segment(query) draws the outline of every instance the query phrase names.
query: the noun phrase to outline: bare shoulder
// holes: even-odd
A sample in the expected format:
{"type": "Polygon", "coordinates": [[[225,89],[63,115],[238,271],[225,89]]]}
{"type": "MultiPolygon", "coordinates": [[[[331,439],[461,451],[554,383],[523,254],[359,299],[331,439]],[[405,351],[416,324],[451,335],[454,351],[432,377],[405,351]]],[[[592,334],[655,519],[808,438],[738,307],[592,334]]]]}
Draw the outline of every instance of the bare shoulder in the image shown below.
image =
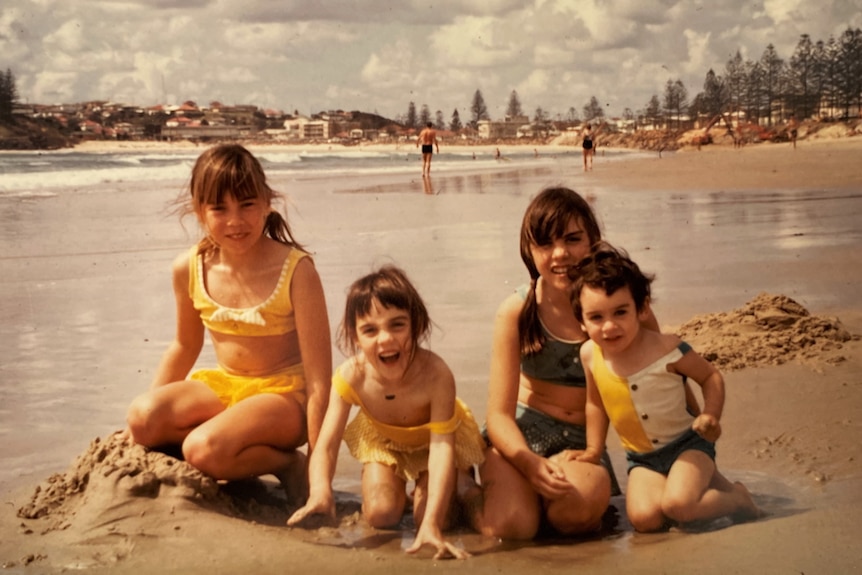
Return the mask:
{"type": "Polygon", "coordinates": [[[363,371],[358,358],[348,358],[337,367],[335,372],[340,375],[342,379],[352,387],[354,387],[361,382],[363,371]]]}
{"type": "Polygon", "coordinates": [[[670,333],[661,333],[650,330],[643,330],[651,345],[652,345],[663,353],[669,353],[679,345],[682,340],[677,335],[670,333]]]}
{"type": "Polygon", "coordinates": [[[424,348],[419,348],[416,354],[415,361],[421,362],[419,366],[423,372],[436,379],[443,377],[454,380],[454,375],[450,368],[443,358],[431,350],[424,348]]]}
{"type": "Polygon", "coordinates": [[[185,250],[174,258],[171,265],[172,275],[174,282],[178,285],[188,284],[190,272],[190,262],[191,254],[190,250],[185,250]]]}
{"type": "Polygon", "coordinates": [[[581,361],[582,365],[588,366],[593,356],[594,352],[595,345],[593,341],[588,339],[588,340],[582,343],[580,347],[580,353],[581,361]]]}
{"type": "Polygon", "coordinates": [[[293,274],[292,283],[293,289],[310,290],[322,289],[321,285],[321,281],[313,260],[310,256],[304,256],[297,263],[293,274]]]}
{"type": "Polygon", "coordinates": [[[497,310],[497,315],[498,319],[513,319],[517,321],[524,306],[524,299],[516,292],[506,297],[499,306],[497,310]]]}
{"type": "Polygon", "coordinates": [[[172,264],[172,270],[176,272],[181,269],[188,270],[191,256],[190,250],[185,250],[174,257],[172,264]]]}

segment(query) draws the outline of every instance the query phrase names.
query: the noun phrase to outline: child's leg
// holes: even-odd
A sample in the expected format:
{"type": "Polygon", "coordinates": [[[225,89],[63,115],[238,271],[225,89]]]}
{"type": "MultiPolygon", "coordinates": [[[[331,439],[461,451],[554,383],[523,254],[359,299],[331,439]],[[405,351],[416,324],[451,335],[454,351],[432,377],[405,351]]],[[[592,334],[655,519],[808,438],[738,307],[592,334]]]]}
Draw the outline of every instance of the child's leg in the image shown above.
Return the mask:
{"type": "Polygon", "coordinates": [[[570,493],[559,499],[546,501],[546,512],[548,523],[563,535],[576,535],[597,531],[601,526],[601,520],[609,504],[611,492],[611,483],[608,471],[600,465],[584,462],[551,457],[563,468],[566,479],[575,487],[570,493]]]}
{"type": "Polygon", "coordinates": [[[485,461],[480,468],[481,487],[467,477],[459,477],[457,493],[471,526],[484,535],[515,540],[530,540],[538,533],[542,511],[539,497],[527,479],[493,447],[485,451],[485,461]]]}
{"type": "Polygon", "coordinates": [[[636,466],[629,471],[626,493],[626,509],[628,518],[634,529],[640,532],[651,532],[663,529],[666,525],[666,518],[662,510],[662,499],[666,486],[667,478],[663,475],[646,467],[636,466]]]}
{"type": "Polygon", "coordinates": [[[305,415],[302,405],[293,397],[270,393],[263,393],[245,399],[206,421],[190,432],[183,443],[183,454],[188,462],[205,473],[217,479],[236,480],[268,474],[274,474],[283,478],[288,467],[297,463],[304,464],[304,457],[299,462],[294,450],[306,442],[305,415]]]}
{"type": "Polygon", "coordinates": [[[206,384],[198,381],[181,381],[155,388],[135,398],[127,411],[127,422],[134,441],[147,447],[158,447],[168,445],[180,445],[192,429],[222,412],[226,409],[216,395],[206,384]]]}
{"type": "Polygon", "coordinates": [[[737,514],[755,517],[759,512],[748,491],[741,483],[731,484],[721,476],[716,477],[718,472],[713,459],[703,452],[695,450],[689,450],[682,453],[671,468],[662,500],[662,510],[668,517],[682,523],[737,514]]]}
{"type": "Polygon", "coordinates": [[[400,478],[390,466],[378,463],[367,463],[363,466],[362,477],[362,513],[371,526],[377,528],[386,528],[395,526],[400,522],[403,515],[406,503],[406,481],[400,478]]]}

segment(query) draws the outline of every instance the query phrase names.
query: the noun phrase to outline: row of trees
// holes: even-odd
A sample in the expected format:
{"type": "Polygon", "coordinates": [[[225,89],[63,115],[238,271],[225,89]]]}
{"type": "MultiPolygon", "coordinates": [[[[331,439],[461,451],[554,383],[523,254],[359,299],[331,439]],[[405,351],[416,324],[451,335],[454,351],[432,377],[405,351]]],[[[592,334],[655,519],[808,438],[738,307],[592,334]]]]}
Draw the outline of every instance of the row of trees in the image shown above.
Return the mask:
{"type": "MultiPolygon", "coordinates": [[[[706,116],[711,118],[721,114],[734,115],[755,123],[783,121],[792,115],[802,118],[824,115],[831,119],[848,117],[862,109],[862,30],[849,28],[837,40],[832,36],[826,41],[813,41],[808,34],[803,34],[790,58],[786,61],[780,57],[772,44],[768,45],[758,61],[744,60],[739,51],[728,61],[722,75],[711,69],[706,74],[702,91],[690,101],[687,89],[681,80],[667,80],[662,99],[656,93],[636,115],[629,107],[622,112],[623,119],[640,123],[680,128],[686,117],[706,116]]],[[[464,126],[456,108],[453,112],[447,127],[442,111],[436,111],[433,117],[427,105],[423,105],[418,115],[414,103],[410,102],[407,114],[400,122],[408,127],[422,127],[430,121],[439,129],[459,130],[464,126]]],[[[471,116],[467,123],[474,127],[478,121],[490,119],[481,90],[475,90],[470,108],[471,116]]],[[[594,95],[582,109],[583,119],[595,121],[603,119],[606,114],[594,95]]],[[[523,107],[514,89],[509,96],[506,114],[509,118],[524,117],[523,107]]],[[[541,124],[550,120],[550,114],[539,106],[532,117],[532,122],[541,124]]],[[[577,122],[578,114],[574,107],[570,107],[564,121],[577,122]]]]}
{"type": "MultiPolygon", "coordinates": [[[[439,130],[448,129],[454,131],[459,131],[464,127],[458,109],[454,109],[447,126],[442,111],[438,110],[434,113],[433,120],[429,107],[423,104],[417,114],[415,102],[410,101],[405,117],[399,118],[400,123],[409,128],[418,129],[425,126],[430,122],[439,130]]],[[[516,91],[512,90],[509,99],[505,117],[513,119],[526,117],[528,121],[540,125],[548,123],[551,118],[550,113],[540,107],[536,108],[531,118],[524,113],[520,100],[516,91]]],[[[479,121],[491,119],[481,91],[477,89],[474,94],[470,108],[471,116],[467,124],[474,128],[479,121]]],[[[583,110],[585,118],[604,118],[604,112],[596,98],[592,97],[583,110]]],[[[574,123],[578,118],[574,108],[570,108],[567,120],[574,123]]]]}
{"type": "MultiPolygon", "coordinates": [[[[707,72],[702,92],[693,99],[689,108],[689,115],[701,114],[709,116],[725,113],[743,115],[750,121],[757,122],[763,118],[770,125],[777,120],[783,120],[792,115],[803,118],[824,115],[830,118],[848,118],[862,106],[862,30],[848,28],[837,41],[833,37],[826,41],[813,42],[807,34],[803,34],[789,60],[781,59],[770,43],[758,61],[744,60],[738,51],[727,63],[723,75],[716,74],[712,68],[707,72]]],[[[665,109],[668,99],[666,90],[665,109]]]]}
{"type": "Polygon", "coordinates": [[[11,70],[7,68],[5,73],[0,72],[0,122],[9,123],[13,117],[13,108],[18,99],[17,89],[15,84],[15,80],[11,70]]]}

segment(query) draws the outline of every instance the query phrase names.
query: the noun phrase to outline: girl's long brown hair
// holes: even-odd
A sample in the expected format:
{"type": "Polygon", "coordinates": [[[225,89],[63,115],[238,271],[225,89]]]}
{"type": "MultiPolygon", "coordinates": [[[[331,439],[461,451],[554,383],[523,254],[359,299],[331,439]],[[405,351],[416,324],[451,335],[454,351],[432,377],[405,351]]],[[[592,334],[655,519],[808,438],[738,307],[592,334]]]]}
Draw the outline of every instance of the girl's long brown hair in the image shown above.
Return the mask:
{"type": "Polygon", "coordinates": [[[556,238],[563,236],[571,219],[575,218],[581,225],[588,236],[591,245],[601,240],[601,232],[595,214],[587,201],[574,191],[564,187],[550,187],[541,191],[529,204],[522,222],[520,240],[520,249],[521,257],[530,275],[530,283],[523,308],[519,317],[519,332],[521,353],[528,356],[541,350],[545,340],[539,319],[536,295],[536,285],[540,275],[532,257],[531,246],[547,244],[556,238]]]}

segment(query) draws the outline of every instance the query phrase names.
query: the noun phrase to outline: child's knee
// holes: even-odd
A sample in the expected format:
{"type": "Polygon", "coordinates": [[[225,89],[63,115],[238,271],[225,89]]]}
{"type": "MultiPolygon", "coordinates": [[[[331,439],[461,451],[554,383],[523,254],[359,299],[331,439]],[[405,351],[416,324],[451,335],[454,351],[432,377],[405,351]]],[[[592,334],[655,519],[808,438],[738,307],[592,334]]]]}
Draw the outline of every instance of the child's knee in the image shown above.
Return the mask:
{"type": "Polygon", "coordinates": [[[217,441],[208,434],[195,429],[184,440],[182,446],[183,455],[186,462],[207,475],[216,479],[223,479],[229,467],[230,458],[224,453],[220,453],[218,447],[221,442],[217,441]]]}
{"type": "Polygon", "coordinates": [[[661,530],[666,526],[667,521],[662,509],[659,505],[634,505],[628,502],[626,509],[628,519],[634,529],[639,532],[652,532],[661,530]]]}
{"type": "Polygon", "coordinates": [[[400,522],[403,516],[404,508],[403,504],[399,506],[397,502],[390,500],[386,501],[379,498],[373,498],[367,501],[363,501],[362,508],[363,515],[371,527],[378,528],[389,528],[397,526],[400,522]]]}
{"type": "Polygon", "coordinates": [[[152,415],[155,410],[155,406],[148,395],[142,395],[133,400],[128,409],[126,415],[126,422],[134,442],[146,446],[151,447],[155,446],[155,437],[152,432],[155,426],[152,425],[152,415]]]}
{"type": "Polygon", "coordinates": [[[691,521],[696,518],[693,513],[695,502],[683,497],[666,494],[663,498],[661,503],[662,513],[669,518],[677,522],[683,523],[691,521]]]}
{"type": "Polygon", "coordinates": [[[375,528],[387,528],[397,526],[401,521],[406,504],[406,492],[402,489],[397,489],[394,485],[382,484],[363,492],[362,513],[368,523],[375,528]]]}

